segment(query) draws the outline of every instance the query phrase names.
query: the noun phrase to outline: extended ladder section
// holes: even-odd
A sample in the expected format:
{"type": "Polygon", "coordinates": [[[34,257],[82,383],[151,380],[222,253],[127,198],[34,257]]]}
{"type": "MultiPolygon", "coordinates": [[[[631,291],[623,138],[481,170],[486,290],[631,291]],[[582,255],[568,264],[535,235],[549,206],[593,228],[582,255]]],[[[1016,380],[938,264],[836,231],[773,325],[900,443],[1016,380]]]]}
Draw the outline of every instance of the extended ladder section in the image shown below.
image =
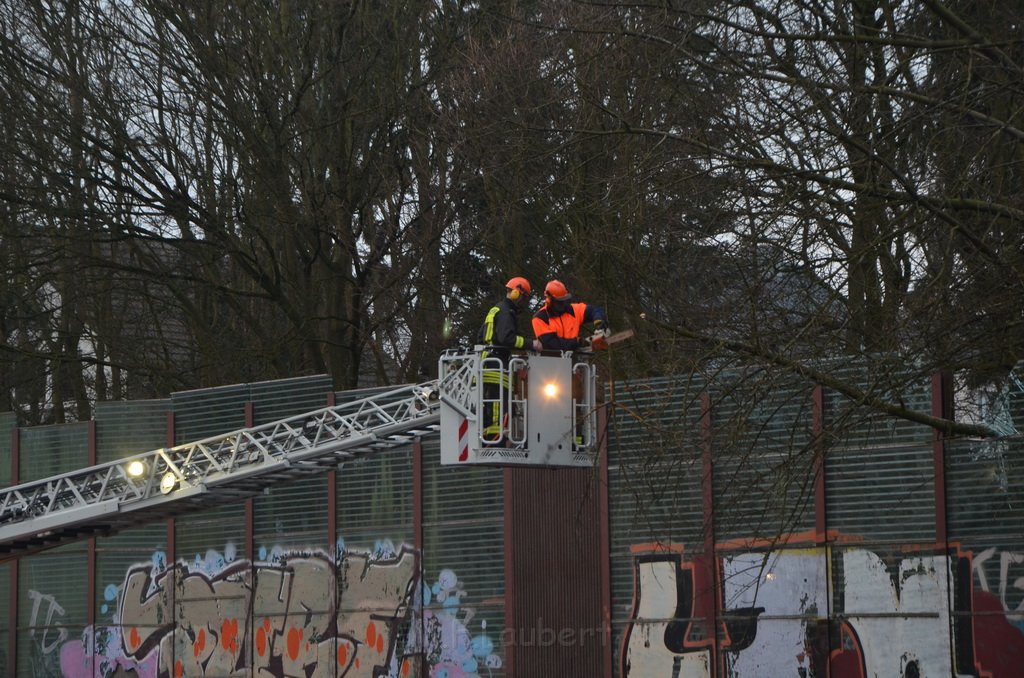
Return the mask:
{"type": "Polygon", "coordinates": [[[444,353],[439,362],[439,380],[405,387],[263,425],[166,448],[0,490],[0,562],[98,534],[104,534],[255,495],[267,487],[323,471],[376,451],[400,446],[441,429],[441,464],[454,465],[490,464],[565,467],[593,465],[597,454],[596,372],[587,354],[516,355],[506,362],[489,356],[483,346],[469,353],[444,353]]]}
{"type": "Polygon", "coordinates": [[[486,347],[476,347],[471,353],[448,352],[440,357],[438,388],[441,405],[441,463],[447,465],[493,464],[562,467],[593,466],[597,453],[596,371],[589,354],[568,352],[556,355],[515,354],[507,362],[493,357],[486,347]]]}
{"type": "Polygon", "coordinates": [[[440,415],[435,382],[405,387],[256,427],[248,428],[194,442],[160,449],[46,479],[0,489],[0,561],[77,540],[98,533],[103,534],[256,494],[266,487],[305,475],[317,474],[342,463],[373,452],[407,444],[415,438],[438,430],[440,415]]]}

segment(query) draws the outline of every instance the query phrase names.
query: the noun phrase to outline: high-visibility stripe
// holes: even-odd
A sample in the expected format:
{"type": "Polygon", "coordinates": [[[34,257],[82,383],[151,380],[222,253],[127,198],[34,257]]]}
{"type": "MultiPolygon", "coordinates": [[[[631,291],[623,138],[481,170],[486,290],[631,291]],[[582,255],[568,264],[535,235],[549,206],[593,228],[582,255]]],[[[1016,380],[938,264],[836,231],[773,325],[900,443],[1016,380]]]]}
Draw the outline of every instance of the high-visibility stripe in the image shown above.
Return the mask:
{"type": "Polygon", "coordinates": [[[497,437],[501,432],[502,428],[499,421],[500,408],[498,403],[492,403],[491,406],[492,410],[491,417],[492,424],[483,428],[483,435],[486,437],[497,437]]]}
{"type": "Polygon", "coordinates": [[[499,384],[508,388],[511,384],[510,375],[498,370],[483,370],[483,382],[487,384],[499,384]]]}
{"type": "Polygon", "coordinates": [[[494,335],[494,319],[496,315],[500,310],[499,306],[494,306],[489,311],[484,322],[485,328],[484,339],[484,343],[488,344],[492,343],[494,335]]]}
{"type": "MultiPolygon", "coordinates": [[[[495,328],[495,317],[501,310],[499,306],[494,306],[489,311],[484,321],[483,328],[484,326],[483,341],[484,344],[491,344],[494,342],[495,328]]],[[[521,350],[526,344],[526,338],[517,334],[514,341],[514,347],[521,350]]]]}

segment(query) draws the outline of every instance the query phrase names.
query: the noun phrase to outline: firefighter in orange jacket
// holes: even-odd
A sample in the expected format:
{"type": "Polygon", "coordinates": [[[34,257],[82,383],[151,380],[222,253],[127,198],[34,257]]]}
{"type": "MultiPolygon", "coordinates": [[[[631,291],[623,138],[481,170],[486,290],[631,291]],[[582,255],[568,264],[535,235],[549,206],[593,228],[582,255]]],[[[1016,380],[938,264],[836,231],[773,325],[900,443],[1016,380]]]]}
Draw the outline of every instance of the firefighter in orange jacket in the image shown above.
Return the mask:
{"type": "Polygon", "coordinates": [[[485,403],[483,414],[483,437],[491,444],[503,442],[505,422],[501,421],[503,408],[505,419],[509,416],[510,402],[508,396],[511,389],[511,375],[507,371],[512,349],[526,349],[541,350],[540,341],[527,339],[518,332],[518,312],[527,305],[532,293],[530,282],[524,277],[514,277],[506,283],[506,296],[490,309],[478,333],[477,343],[487,346],[482,355],[483,358],[499,358],[503,369],[484,369],[483,374],[483,396],[485,403]]]}
{"type": "Polygon", "coordinates": [[[545,287],[545,305],[533,315],[532,326],[536,336],[545,351],[568,351],[577,350],[582,344],[579,337],[581,328],[584,323],[592,323],[597,330],[607,331],[607,320],[603,308],[580,302],[572,303],[572,296],[564,284],[557,280],[551,280],[545,287]]]}

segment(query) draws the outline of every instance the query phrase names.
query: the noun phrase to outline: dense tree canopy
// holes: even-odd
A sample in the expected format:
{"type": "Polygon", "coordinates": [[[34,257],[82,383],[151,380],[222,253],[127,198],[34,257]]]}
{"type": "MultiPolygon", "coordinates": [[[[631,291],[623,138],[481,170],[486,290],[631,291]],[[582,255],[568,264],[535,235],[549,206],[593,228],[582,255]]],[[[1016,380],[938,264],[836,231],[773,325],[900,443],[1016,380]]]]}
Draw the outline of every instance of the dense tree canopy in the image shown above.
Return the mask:
{"type": "MultiPolygon", "coordinates": [[[[813,380],[898,417],[903,386],[937,370],[954,370],[964,386],[998,388],[1024,354],[1024,48],[1021,7],[992,0],[733,0],[643,4],[606,2],[255,2],[156,0],[16,0],[0,8],[0,334],[0,394],[29,422],[87,419],[96,399],[163,396],[172,390],[310,373],[330,373],[338,388],[429,376],[443,347],[472,338],[484,310],[511,275],[563,279],[580,298],[607,306],[615,327],[637,327],[639,338],[615,354],[615,377],[717,371],[740,362],[765,366],[764,374],[813,380]],[[869,375],[856,384],[825,367],[835,358],[862,362],[869,375]]],[[[963,433],[987,432],[963,420],[930,423],[963,433]]]]}

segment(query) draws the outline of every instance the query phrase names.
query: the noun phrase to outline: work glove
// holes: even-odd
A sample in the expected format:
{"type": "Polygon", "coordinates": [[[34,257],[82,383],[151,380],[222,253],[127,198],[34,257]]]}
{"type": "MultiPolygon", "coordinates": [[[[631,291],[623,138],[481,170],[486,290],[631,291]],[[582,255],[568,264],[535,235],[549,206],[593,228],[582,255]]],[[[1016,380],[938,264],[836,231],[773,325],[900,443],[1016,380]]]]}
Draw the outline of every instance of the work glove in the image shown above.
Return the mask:
{"type": "Polygon", "coordinates": [[[534,339],[532,343],[532,347],[533,351],[540,353],[543,349],[543,345],[538,339],[534,339]]]}
{"type": "Polygon", "coordinates": [[[602,319],[596,319],[594,322],[594,326],[596,331],[595,336],[600,335],[604,337],[607,337],[611,335],[611,331],[606,321],[602,319]]]}

